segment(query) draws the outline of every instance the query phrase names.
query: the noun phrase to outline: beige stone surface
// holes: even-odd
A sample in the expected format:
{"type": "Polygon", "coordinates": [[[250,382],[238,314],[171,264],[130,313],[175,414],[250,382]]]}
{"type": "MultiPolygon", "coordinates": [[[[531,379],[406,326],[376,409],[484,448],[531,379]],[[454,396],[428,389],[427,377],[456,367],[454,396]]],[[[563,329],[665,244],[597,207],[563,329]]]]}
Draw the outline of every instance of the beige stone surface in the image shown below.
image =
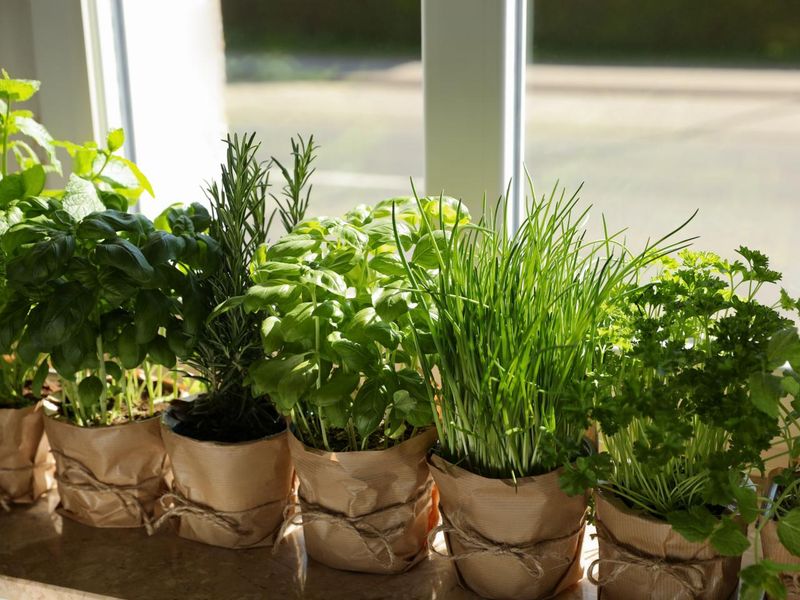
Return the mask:
{"type": "MultiPolygon", "coordinates": [[[[52,494],[29,508],[16,508],[10,513],[0,515],[0,598],[9,600],[76,599],[107,597],[135,600],[210,599],[258,599],[268,598],[326,600],[428,599],[469,600],[478,597],[460,588],[452,564],[440,558],[429,558],[408,573],[392,576],[357,574],[334,570],[306,558],[301,533],[293,531],[273,556],[270,549],[228,550],[181,539],[165,529],[149,539],[142,529],[97,529],[66,520],[53,511],[57,498],[52,494]]],[[[561,596],[558,600],[595,600],[596,595],[591,585],[584,583],[561,596]]],[[[584,560],[586,565],[595,555],[595,544],[587,538],[584,560]]]]}

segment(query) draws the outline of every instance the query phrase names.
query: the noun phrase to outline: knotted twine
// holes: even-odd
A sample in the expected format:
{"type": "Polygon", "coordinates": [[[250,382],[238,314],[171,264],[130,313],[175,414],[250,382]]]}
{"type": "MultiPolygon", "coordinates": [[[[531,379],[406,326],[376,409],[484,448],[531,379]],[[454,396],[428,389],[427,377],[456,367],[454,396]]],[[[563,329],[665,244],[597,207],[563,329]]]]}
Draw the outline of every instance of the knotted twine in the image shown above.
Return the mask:
{"type": "Polygon", "coordinates": [[[596,525],[597,533],[591,537],[596,538],[616,552],[619,558],[598,558],[591,563],[587,571],[587,579],[593,584],[601,588],[616,581],[628,568],[635,567],[643,569],[654,579],[656,575],[661,574],[667,575],[680,585],[682,592],[689,598],[693,600],[698,599],[705,589],[705,572],[702,567],[722,560],[726,557],[720,556],[708,559],[691,560],[669,559],[660,558],[631,548],[620,543],[598,519],[596,525]],[[605,577],[601,578],[595,577],[594,572],[601,565],[613,566],[613,570],[605,577]],[[691,576],[696,574],[696,580],[691,576]]]}
{"type": "Polygon", "coordinates": [[[800,573],[794,572],[790,573],[781,573],[780,576],[781,581],[785,586],[790,599],[800,597],[800,573]]]}
{"type": "Polygon", "coordinates": [[[154,481],[159,481],[163,478],[162,474],[144,479],[137,483],[124,485],[106,483],[98,479],[91,470],[78,460],[65,454],[59,450],[51,449],[54,455],[58,455],[62,460],[65,466],[62,472],[57,472],[55,476],[60,487],[87,492],[108,493],[115,495],[121,502],[129,514],[140,519],[146,530],[150,525],[150,516],[138,496],[134,493],[154,481]],[[78,473],[86,481],[82,482],[75,481],[71,473],[78,473]]]}
{"type": "MultiPolygon", "coordinates": [[[[161,496],[158,501],[163,508],[170,500],[174,504],[154,521],[146,525],[147,532],[151,535],[156,531],[167,521],[171,518],[186,515],[198,517],[232,533],[244,537],[252,535],[252,530],[242,528],[232,515],[241,515],[260,510],[271,505],[286,503],[287,499],[280,499],[262,504],[242,511],[218,511],[208,506],[190,500],[181,494],[176,489],[161,496]]],[[[280,527],[280,525],[266,535],[262,540],[271,537],[280,527]]]]}
{"type": "MultiPolygon", "coordinates": [[[[328,509],[321,505],[308,502],[298,492],[297,500],[289,503],[284,510],[284,520],[273,547],[273,555],[277,550],[289,527],[311,524],[315,521],[323,521],[352,530],[368,552],[379,562],[391,570],[397,563],[405,561],[393,551],[391,538],[406,529],[408,523],[404,522],[389,528],[380,528],[368,523],[367,519],[396,511],[409,506],[414,506],[422,499],[430,494],[433,486],[433,480],[429,478],[427,482],[407,501],[390,505],[361,515],[351,516],[328,509]],[[368,541],[377,541],[386,553],[388,560],[384,561],[379,552],[368,541]]],[[[403,572],[411,568],[425,556],[421,552],[404,566],[403,572]]]]}
{"type": "Polygon", "coordinates": [[[532,579],[537,580],[544,576],[545,570],[541,563],[542,559],[551,559],[559,562],[558,567],[566,566],[572,563],[574,556],[545,550],[549,547],[583,535],[585,524],[585,516],[581,521],[579,527],[574,531],[563,536],[518,545],[495,542],[487,538],[463,523],[457,513],[450,519],[441,509],[442,524],[432,530],[428,537],[428,545],[435,554],[448,561],[457,561],[480,555],[489,556],[501,556],[516,560],[526,571],[532,579]],[[455,535],[463,544],[471,549],[459,553],[445,554],[435,547],[433,541],[440,532],[446,535],[455,535]]]}

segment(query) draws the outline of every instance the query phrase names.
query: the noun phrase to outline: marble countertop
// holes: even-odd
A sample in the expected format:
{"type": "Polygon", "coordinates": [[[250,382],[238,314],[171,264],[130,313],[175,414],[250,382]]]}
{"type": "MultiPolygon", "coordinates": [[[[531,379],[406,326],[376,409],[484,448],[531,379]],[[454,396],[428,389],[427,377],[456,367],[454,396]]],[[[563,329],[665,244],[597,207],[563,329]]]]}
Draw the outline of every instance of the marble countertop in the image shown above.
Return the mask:
{"type": "MultiPolygon", "coordinates": [[[[0,598],[12,600],[120,598],[132,600],[213,599],[254,599],[258,598],[375,600],[391,598],[472,600],[479,597],[459,587],[452,562],[431,556],[406,574],[392,576],[349,573],[328,568],[305,557],[301,530],[291,531],[274,556],[271,549],[228,550],[181,539],[166,529],[149,538],[142,529],[96,529],[63,518],[54,511],[58,496],[53,491],[31,507],[16,507],[9,513],[0,513],[0,598]]],[[[596,589],[585,580],[579,585],[561,595],[558,600],[596,600],[596,589]]],[[[596,557],[596,546],[587,533],[583,557],[584,567],[596,557]]]]}

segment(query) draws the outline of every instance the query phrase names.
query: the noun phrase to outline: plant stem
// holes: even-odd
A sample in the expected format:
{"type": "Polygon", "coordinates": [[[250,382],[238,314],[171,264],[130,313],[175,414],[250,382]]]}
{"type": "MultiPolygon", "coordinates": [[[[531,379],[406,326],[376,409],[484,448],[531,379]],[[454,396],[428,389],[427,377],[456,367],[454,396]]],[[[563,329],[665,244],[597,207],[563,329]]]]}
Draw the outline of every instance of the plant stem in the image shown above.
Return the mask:
{"type": "Polygon", "coordinates": [[[103,424],[108,424],[107,419],[107,376],[105,367],[104,352],[102,340],[102,336],[98,335],[96,339],[96,343],[99,367],[99,377],[102,384],[100,399],[100,410],[101,420],[103,424]]]}
{"type": "Polygon", "coordinates": [[[9,118],[11,101],[9,96],[6,103],[6,110],[3,125],[2,161],[2,176],[5,177],[7,173],[7,153],[9,129],[9,118]]]}

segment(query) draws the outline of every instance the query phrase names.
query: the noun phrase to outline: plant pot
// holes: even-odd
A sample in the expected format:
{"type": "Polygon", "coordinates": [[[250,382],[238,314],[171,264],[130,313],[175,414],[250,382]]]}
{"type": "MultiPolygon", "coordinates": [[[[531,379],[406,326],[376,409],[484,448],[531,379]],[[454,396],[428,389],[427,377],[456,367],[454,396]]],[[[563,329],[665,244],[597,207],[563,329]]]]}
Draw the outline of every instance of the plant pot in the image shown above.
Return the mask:
{"type": "MultiPolygon", "coordinates": [[[[800,566],[800,558],[790,553],[783,545],[780,541],[777,534],[777,521],[773,520],[769,520],[764,526],[761,531],[761,541],[764,558],[768,559],[780,564],[788,564],[800,566]]],[[[787,589],[787,600],[800,600],[800,582],[796,577],[797,573],[782,573],[781,578],[787,589]]]]}
{"type": "Polygon", "coordinates": [[[177,534],[184,538],[216,546],[231,548],[245,548],[272,545],[282,522],[284,510],[291,493],[293,471],[288,451],[286,431],[259,440],[237,443],[201,441],[176,433],[162,422],[161,432],[171,464],[174,477],[171,490],[160,500],[158,525],[174,517],[177,521],[177,534]]]}
{"type": "Polygon", "coordinates": [[[517,600],[551,598],[578,582],[582,575],[580,560],[587,506],[587,495],[570,497],[561,490],[558,482],[560,470],[540,476],[520,478],[516,480],[486,478],[472,473],[450,463],[437,455],[430,458],[432,475],[440,490],[443,525],[439,529],[444,532],[450,559],[455,562],[462,585],[487,598],[517,600]]]}
{"type": "Polygon", "coordinates": [[[53,464],[49,457],[49,444],[44,433],[43,410],[40,402],[32,406],[14,409],[0,409],[0,508],[10,508],[11,503],[32,503],[52,485],[53,464]]]}
{"type": "MultiPolygon", "coordinates": [[[[587,574],[590,580],[601,588],[599,597],[603,600],[628,600],[632,598],[648,598],[652,600],[726,600],[736,593],[741,562],[741,557],[720,556],[708,543],[694,543],[685,539],[666,522],[630,509],[611,494],[601,492],[596,494],[596,522],[599,545],[599,558],[592,563],[587,574]]],[[[746,524],[741,527],[746,533],[746,524]]]]}
{"type": "Polygon", "coordinates": [[[155,417],[114,426],[80,427],[54,417],[45,417],[45,428],[56,462],[56,476],[61,501],[58,509],[63,515],[87,525],[98,527],[148,527],[155,503],[165,490],[164,479],[166,467],[166,456],[159,429],[159,419],[155,417]]]}
{"type": "Polygon", "coordinates": [[[290,433],[289,446],[299,482],[298,493],[299,519],[297,513],[290,518],[296,523],[302,520],[306,550],[313,559],[330,567],[350,571],[387,574],[405,572],[427,555],[427,536],[438,520],[437,500],[425,457],[436,439],[436,431],[431,429],[388,449],[346,452],[328,452],[307,447],[290,433]]]}

